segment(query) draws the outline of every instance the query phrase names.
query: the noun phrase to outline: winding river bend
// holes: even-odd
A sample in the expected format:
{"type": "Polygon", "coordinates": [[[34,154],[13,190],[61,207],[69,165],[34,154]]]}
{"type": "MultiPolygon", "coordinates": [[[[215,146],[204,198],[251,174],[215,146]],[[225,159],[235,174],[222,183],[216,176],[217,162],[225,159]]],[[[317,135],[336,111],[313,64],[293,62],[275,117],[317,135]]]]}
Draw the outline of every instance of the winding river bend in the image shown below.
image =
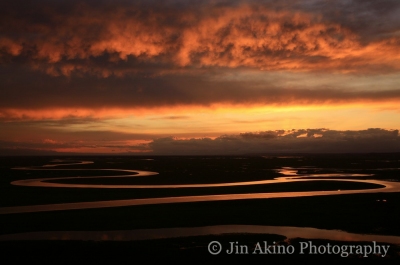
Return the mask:
{"type": "MultiPolygon", "coordinates": [[[[242,194],[224,194],[174,197],[151,198],[101,201],[35,205],[24,206],[4,207],[0,208],[0,214],[10,214],[36,212],[68,210],[85,209],[142,205],[197,202],[251,199],[285,198],[292,197],[317,196],[349,194],[393,192],[400,192],[400,183],[380,180],[345,179],[345,177],[359,177],[372,176],[367,174],[316,174],[298,175],[294,169],[290,168],[283,168],[278,171],[285,176],[269,180],[204,184],[149,185],[107,185],[87,184],[55,183],[50,181],[59,180],[110,177],[110,176],[45,178],[31,179],[12,181],[12,185],[36,187],[88,188],[121,189],[142,189],[169,188],[173,189],[180,188],[226,187],[231,186],[242,186],[293,182],[328,181],[332,180],[350,182],[368,183],[381,185],[381,188],[354,190],[320,191],[290,192],[262,193],[242,194]]],[[[81,161],[76,163],[52,164],[39,167],[26,167],[14,168],[17,170],[64,170],[73,171],[80,170],[111,171],[128,173],[130,174],[111,176],[117,178],[126,177],[144,177],[159,174],[156,172],[137,170],[117,169],[57,169],[56,166],[75,165],[83,165],[93,163],[92,161],[81,161]]]]}

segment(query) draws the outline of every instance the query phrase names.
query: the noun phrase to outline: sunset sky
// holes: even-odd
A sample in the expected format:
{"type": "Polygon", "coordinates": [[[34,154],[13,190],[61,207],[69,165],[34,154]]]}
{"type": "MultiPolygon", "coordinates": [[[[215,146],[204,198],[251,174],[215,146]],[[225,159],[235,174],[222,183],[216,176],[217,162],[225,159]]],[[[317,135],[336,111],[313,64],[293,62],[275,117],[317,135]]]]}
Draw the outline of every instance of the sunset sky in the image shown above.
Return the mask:
{"type": "Polygon", "coordinates": [[[91,0],[82,1],[64,0],[22,1],[0,1],[0,155],[75,153],[118,154],[225,154],[323,152],[400,152],[400,5],[398,0],[298,0],[200,1],[178,0],[171,1],[149,0],[144,1],[122,0],[117,1],[91,0]]]}

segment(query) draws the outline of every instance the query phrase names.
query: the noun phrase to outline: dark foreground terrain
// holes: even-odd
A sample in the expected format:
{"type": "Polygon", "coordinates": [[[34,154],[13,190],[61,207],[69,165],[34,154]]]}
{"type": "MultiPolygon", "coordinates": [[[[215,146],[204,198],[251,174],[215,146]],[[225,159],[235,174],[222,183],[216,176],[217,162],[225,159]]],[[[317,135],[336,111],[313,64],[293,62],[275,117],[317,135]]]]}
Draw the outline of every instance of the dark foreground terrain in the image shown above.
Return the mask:
{"type": "MultiPolygon", "coordinates": [[[[88,201],[199,195],[330,190],[363,189],[379,187],[373,184],[337,181],[322,181],[229,187],[168,189],[91,189],[26,187],[9,185],[11,181],[22,179],[87,176],[110,176],[105,178],[57,180],[61,183],[118,184],[128,185],[137,184],[179,184],[235,182],[270,179],[282,176],[277,170],[283,167],[291,167],[305,175],[337,173],[350,174],[372,174],[361,178],[400,181],[400,154],[370,154],[362,155],[342,154],[335,155],[259,156],[227,157],[30,157],[0,157],[0,207],[88,201]],[[84,169],[135,169],[159,172],[159,175],[140,178],[110,178],[122,172],[86,170],[84,169]],[[15,170],[14,167],[36,167],[48,164],[71,162],[80,160],[93,161],[93,164],[60,166],[54,168],[61,169],[83,169],[78,171],[34,170],[15,170]]],[[[400,236],[400,193],[356,194],[291,198],[240,200],[138,206],[0,215],[0,235],[27,232],[50,231],[81,231],[124,230],[148,228],[185,227],[237,224],[308,227],[327,229],[336,229],[357,233],[400,236]]],[[[55,259],[63,257],[71,261],[115,259],[133,259],[138,255],[154,258],[164,256],[169,258],[186,257],[195,262],[205,258],[209,261],[217,261],[222,258],[239,258],[239,256],[223,254],[215,256],[208,253],[207,244],[215,239],[225,244],[237,241],[249,246],[264,240],[297,246],[302,239],[286,239],[284,235],[233,234],[123,242],[95,241],[0,241],[0,249],[12,260],[30,257],[55,259]],[[24,255],[13,255],[14,251],[24,255]]],[[[257,259],[268,260],[325,258],[373,260],[399,260],[399,246],[391,245],[390,252],[385,258],[375,255],[364,257],[357,255],[342,257],[338,255],[302,255],[298,253],[291,255],[239,255],[242,260],[257,259]]],[[[317,245],[332,241],[321,240],[313,240],[317,245]]],[[[347,242],[335,242],[340,245],[347,242]]]]}
{"type": "MultiPolygon", "coordinates": [[[[345,251],[315,254],[308,249],[302,249],[301,244],[310,240],[299,238],[288,240],[283,236],[268,234],[264,235],[256,234],[229,234],[225,235],[202,236],[167,239],[121,242],[97,241],[40,241],[0,242],[0,246],[3,252],[9,254],[3,257],[3,261],[10,262],[32,261],[33,257],[36,261],[51,261],[55,264],[88,263],[113,263],[117,262],[132,263],[138,263],[140,258],[142,261],[163,263],[171,261],[183,261],[190,264],[220,264],[226,261],[263,264],[267,263],[321,261],[332,260],[336,262],[357,262],[377,264],[383,262],[398,263],[400,249],[399,245],[390,245],[389,250],[384,257],[378,254],[370,254],[366,256],[348,252],[348,242],[342,241],[312,240],[313,245],[317,247],[331,245],[337,250],[345,246],[345,251]],[[213,241],[219,241],[224,249],[217,255],[211,255],[208,250],[208,244],[213,241]],[[236,243],[247,247],[231,253],[231,244],[235,249],[236,243]],[[264,250],[265,241],[270,251],[264,250]],[[24,251],[23,255],[17,253],[24,251]],[[257,244],[262,247],[257,248],[257,244]]],[[[371,242],[359,242],[351,244],[366,246],[371,242]]]]}

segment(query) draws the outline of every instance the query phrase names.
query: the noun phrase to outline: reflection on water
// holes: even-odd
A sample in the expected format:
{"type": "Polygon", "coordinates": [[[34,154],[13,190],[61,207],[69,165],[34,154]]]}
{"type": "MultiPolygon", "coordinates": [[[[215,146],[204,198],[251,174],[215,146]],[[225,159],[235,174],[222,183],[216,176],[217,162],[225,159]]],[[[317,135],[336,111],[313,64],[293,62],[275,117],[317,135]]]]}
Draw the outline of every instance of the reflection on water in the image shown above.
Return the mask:
{"type": "Polygon", "coordinates": [[[148,229],[109,231],[55,231],[35,232],[4,235],[0,235],[0,241],[17,240],[79,240],[102,241],[108,240],[113,241],[121,241],[142,240],[170,238],[209,235],[242,233],[265,234],[277,234],[285,236],[289,238],[322,239],[340,241],[372,241],[389,243],[394,244],[400,244],[400,236],[369,235],[350,233],[338,230],[328,230],[312,228],[276,226],[237,225],[221,225],[219,226],[191,227],[187,228],[170,228],[148,229]]]}
{"type": "MultiPolygon", "coordinates": [[[[381,185],[381,188],[357,190],[291,192],[260,193],[244,194],[221,194],[211,195],[189,196],[119,200],[70,203],[39,205],[24,206],[6,207],[0,208],[0,214],[24,213],[31,212],[51,211],[81,209],[113,207],[156,204],[179,203],[232,200],[249,199],[283,198],[294,197],[351,194],[382,192],[400,192],[400,183],[378,180],[364,180],[346,179],[340,178],[339,180],[343,182],[352,182],[369,183],[381,185]]],[[[112,185],[80,184],[52,183],[51,180],[73,179],[78,177],[49,178],[18,180],[11,183],[14,185],[44,187],[83,188],[118,188],[122,189],[173,188],[189,188],[218,187],[256,185],[263,184],[314,181],[316,179],[322,181],[326,177],[338,176],[343,177],[354,177],[371,176],[368,174],[319,174],[299,175],[294,168],[286,167],[278,171],[285,176],[270,180],[238,182],[205,184],[159,185],[112,185]],[[303,178],[308,177],[308,179],[303,178]]],[[[149,176],[159,174],[155,172],[135,170],[117,169],[87,169],[90,170],[103,170],[127,172],[131,174],[127,175],[111,176],[114,177],[138,177],[149,176]]],[[[82,169],[42,169],[49,166],[46,165],[41,168],[17,168],[25,170],[84,170],[82,169]]],[[[76,163],[69,164],[84,164],[93,163],[90,161],[84,161],[76,163]]],[[[85,178],[101,178],[100,175],[95,177],[79,177],[80,179],[85,178]]],[[[67,164],[53,164],[52,167],[67,164]]]]}
{"type": "MultiPolygon", "coordinates": [[[[332,173],[314,174],[310,174],[305,170],[301,171],[303,168],[310,169],[311,167],[294,168],[290,167],[282,167],[281,169],[277,169],[276,171],[281,174],[287,176],[297,176],[295,177],[289,178],[287,177],[283,179],[296,179],[297,179],[301,177],[308,177],[306,178],[314,177],[318,178],[337,177],[342,177],[340,178],[347,177],[370,177],[375,175],[373,174],[364,174],[344,173],[332,173]]],[[[276,178],[278,179],[282,179],[283,178],[276,178]]],[[[316,168],[311,168],[314,169],[318,169],[316,168]]]]}

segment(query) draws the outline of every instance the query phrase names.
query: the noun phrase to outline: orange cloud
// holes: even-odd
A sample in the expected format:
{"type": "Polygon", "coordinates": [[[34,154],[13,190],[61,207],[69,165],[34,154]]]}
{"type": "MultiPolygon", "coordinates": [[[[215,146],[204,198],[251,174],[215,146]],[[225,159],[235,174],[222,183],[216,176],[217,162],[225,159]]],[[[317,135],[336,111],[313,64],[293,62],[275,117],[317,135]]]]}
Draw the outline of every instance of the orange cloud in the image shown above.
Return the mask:
{"type": "Polygon", "coordinates": [[[10,24],[12,29],[0,39],[0,50],[14,57],[19,56],[27,57],[31,65],[52,75],[70,75],[74,72],[81,73],[89,73],[104,77],[112,75],[122,75],[141,69],[137,64],[123,68],[117,66],[132,60],[149,63],[163,63],[177,68],[184,67],[249,67],[267,70],[286,70],[299,71],[322,70],[334,70],[343,72],[378,71],[382,68],[396,70],[400,69],[399,38],[394,36],[362,42],[359,33],[337,22],[328,21],[318,14],[305,11],[276,10],[260,5],[241,4],[236,6],[205,6],[199,10],[143,8],[136,6],[117,6],[108,10],[104,8],[94,9],[84,5],[67,14],[56,13],[46,14],[51,22],[39,24],[23,19],[10,24]]]}

